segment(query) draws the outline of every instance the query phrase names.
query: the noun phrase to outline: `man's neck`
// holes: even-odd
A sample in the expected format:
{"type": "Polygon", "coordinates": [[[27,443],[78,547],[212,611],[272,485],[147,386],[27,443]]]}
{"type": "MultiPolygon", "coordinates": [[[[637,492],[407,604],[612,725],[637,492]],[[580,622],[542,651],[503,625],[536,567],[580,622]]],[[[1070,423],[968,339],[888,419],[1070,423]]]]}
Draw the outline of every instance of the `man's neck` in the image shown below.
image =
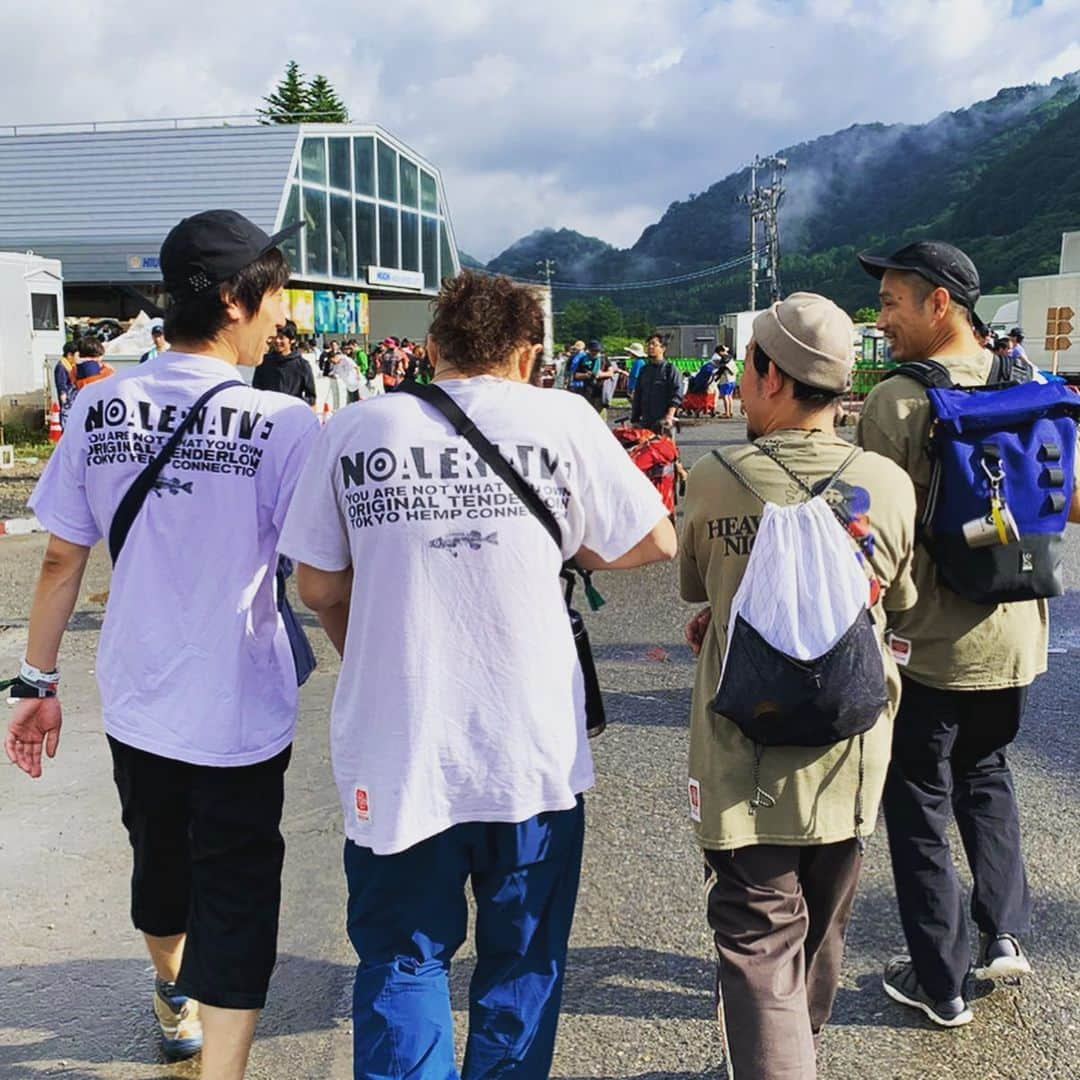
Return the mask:
{"type": "Polygon", "coordinates": [[[951,326],[944,329],[928,343],[926,350],[926,358],[948,359],[953,358],[967,358],[982,352],[983,348],[974,338],[969,327],[960,329],[951,326]]]}
{"type": "Polygon", "coordinates": [[[220,360],[234,367],[239,365],[240,359],[240,354],[230,342],[216,338],[214,341],[194,344],[176,342],[171,345],[170,351],[196,356],[204,356],[220,360]]]}
{"type": "Polygon", "coordinates": [[[787,430],[808,432],[817,431],[827,435],[835,435],[835,412],[833,404],[828,407],[811,412],[793,409],[780,410],[763,425],[763,430],[754,434],[755,438],[787,430]]]}

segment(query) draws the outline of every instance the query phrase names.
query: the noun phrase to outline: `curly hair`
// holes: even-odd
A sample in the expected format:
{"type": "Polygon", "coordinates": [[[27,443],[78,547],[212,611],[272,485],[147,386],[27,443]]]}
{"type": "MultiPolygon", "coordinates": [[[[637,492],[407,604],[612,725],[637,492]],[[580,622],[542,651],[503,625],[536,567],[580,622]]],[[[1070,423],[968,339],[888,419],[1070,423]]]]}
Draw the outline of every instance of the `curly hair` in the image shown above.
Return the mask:
{"type": "Polygon", "coordinates": [[[514,350],[524,345],[542,344],[544,337],[544,319],[541,304],[530,288],[515,283],[508,278],[463,271],[458,277],[445,279],[433,307],[434,315],[429,332],[438,349],[440,358],[465,373],[476,374],[500,367],[514,350]]]}

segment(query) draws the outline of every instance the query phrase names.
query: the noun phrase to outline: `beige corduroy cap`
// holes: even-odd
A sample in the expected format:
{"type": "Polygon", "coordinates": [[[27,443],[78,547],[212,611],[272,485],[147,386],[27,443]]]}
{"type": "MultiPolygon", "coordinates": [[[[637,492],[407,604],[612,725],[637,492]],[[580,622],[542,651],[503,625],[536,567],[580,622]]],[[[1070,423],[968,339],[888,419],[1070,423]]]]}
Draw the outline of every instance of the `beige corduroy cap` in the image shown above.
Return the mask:
{"type": "Polygon", "coordinates": [[[756,317],[753,323],[753,339],[784,373],[811,387],[839,392],[848,388],[854,361],[853,323],[846,313],[830,300],[817,294],[797,292],[776,303],[756,317]]]}

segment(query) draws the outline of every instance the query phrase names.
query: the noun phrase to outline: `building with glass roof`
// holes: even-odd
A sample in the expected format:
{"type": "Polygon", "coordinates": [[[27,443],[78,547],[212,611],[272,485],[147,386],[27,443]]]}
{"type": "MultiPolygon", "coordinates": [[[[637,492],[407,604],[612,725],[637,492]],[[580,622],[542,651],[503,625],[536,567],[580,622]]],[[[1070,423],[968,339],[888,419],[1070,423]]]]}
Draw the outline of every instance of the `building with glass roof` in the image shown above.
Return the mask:
{"type": "Polygon", "coordinates": [[[301,291],[366,294],[373,300],[430,298],[443,278],[459,273],[459,259],[439,169],[377,124],[258,125],[249,117],[227,122],[203,119],[63,127],[0,128],[0,250],[33,252],[62,261],[68,312],[76,314],[135,314],[131,288],[158,302],[162,294],[158,254],[163,237],[182,217],[214,207],[238,210],[270,233],[302,215],[308,226],[284,247],[294,272],[291,285],[301,291]]]}

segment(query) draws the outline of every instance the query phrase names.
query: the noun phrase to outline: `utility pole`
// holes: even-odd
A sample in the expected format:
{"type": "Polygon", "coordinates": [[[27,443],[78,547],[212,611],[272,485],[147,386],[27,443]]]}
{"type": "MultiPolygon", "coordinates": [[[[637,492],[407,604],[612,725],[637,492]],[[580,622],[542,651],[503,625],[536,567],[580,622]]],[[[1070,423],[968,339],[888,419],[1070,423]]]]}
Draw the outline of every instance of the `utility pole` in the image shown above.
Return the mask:
{"type": "Polygon", "coordinates": [[[739,201],[750,209],[750,272],[749,293],[750,311],[757,310],[757,286],[767,284],[770,304],[781,298],[781,291],[779,271],[780,259],[780,245],[778,219],[778,210],[785,191],[782,181],[783,174],[787,167],[787,160],[774,155],[763,158],[756,156],[750,167],[750,186],[747,194],[739,197],[739,201]],[[768,171],[768,180],[759,187],[759,173],[768,171]]]}
{"type": "Polygon", "coordinates": [[[549,258],[537,261],[536,265],[540,273],[544,278],[547,286],[550,290],[551,282],[555,268],[555,262],[549,258]]]}

